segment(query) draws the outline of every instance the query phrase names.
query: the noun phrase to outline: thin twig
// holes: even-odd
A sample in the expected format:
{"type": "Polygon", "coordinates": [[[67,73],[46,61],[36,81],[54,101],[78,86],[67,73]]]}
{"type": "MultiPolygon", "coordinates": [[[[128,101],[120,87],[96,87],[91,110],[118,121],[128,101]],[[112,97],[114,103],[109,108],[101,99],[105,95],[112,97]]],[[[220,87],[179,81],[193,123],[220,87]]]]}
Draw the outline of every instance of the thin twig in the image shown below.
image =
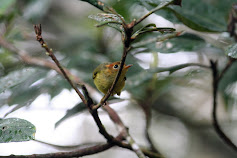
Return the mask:
{"type": "Polygon", "coordinates": [[[192,66],[196,66],[207,69],[210,69],[210,66],[205,65],[197,63],[185,63],[187,64],[182,64],[169,67],[160,67],[152,68],[147,71],[155,73],[157,73],[169,71],[167,72],[172,73],[181,69],[192,66]]]}
{"type": "Polygon", "coordinates": [[[63,75],[67,80],[73,88],[77,93],[82,100],[84,104],[88,107],[90,112],[94,119],[99,129],[99,132],[104,136],[107,141],[111,143],[116,142],[118,145],[120,141],[115,140],[115,138],[107,132],[100,119],[98,115],[98,114],[97,110],[92,110],[93,105],[93,101],[89,95],[87,90],[85,86],[83,85],[81,85],[83,92],[84,90],[85,97],[83,96],[76,86],[72,81],[67,75],[66,73],[59,62],[56,57],[53,53],[52,49],[50,49],[44,41],[41,35],[42,31],[41,25],[34,25],[34,27],[36,35],[37,41],[39,41],[42,47],[46,50],[48,54],[56,64],[59,68],[63,75]]]}
{"type": "Polygon", "coordinates": [[[148,45],[149,44],[157,42],[162,42],[169,39],[179,36],[184,32],[174,32],[172,33],[171,33],[163,35],[158,36],[154,38],[150,38],[150,39],[135,43],[131,45],[131,49],[142,47],[144,47],[148,45]]]}
{"type": "MultiPolygon", "coordinates": [[[[218,76],[217,66],[217,62],[210,61],[211,66],[212,70],[213,80],[213,108],[212,113],[213,121],[213,125],[215,130],[221,139],[233,149],[237,152],[237,147],[226,135],[222,130],[218,122],[217,115],[217,98],[218,86],[220,78],[220,76],[218,76]]],[[[223,75],[225,73],[221,73],[223,77],[223,75]]],[[[226,72],[226,71],[228,68],[224,71],[226,72]]]]}
{"type": "Polygon", "coordinates": [[[140,148],[131,136],[128,131],[128,128],[124,125],[122,121],[116,112],[107,104],[108,105],[103,106],[103,109],[105,109],[109,115],[111,119],[117,126],[121,134],[123,134],[123,135],[126,140],[130,145],[132,149],[137,155],[140,158],[145,158],[145,156],[140,148]]]}
{"type": "MultiPolygon", "coordinates": [[[[17,48],[11,43],[5,40],[1,34],[0,35],[0,45],[4,48],[16,54],[20,59],[22,61],[26,64],[28,65],[37,66],[42,68],[46,68],[54,70],[61,75],[63,75],[62,73],[55,63],[52,62],[43,58],[37,57],[33,57],[28,55],[29,53],[24,50],[21,50],[17,48]]],[[[71,79],[75,84],[81,84],[85,85],[90,93],[93,93],[97,91],[92,87],[70,72],[68,69],[64,68],[63,68],[64,70],[71,79]]]]}
{"type": "MultiPolygon", "coordinates": [[[[92,155],[106,150],[114,146],[114,144],[108,143],[103,143],[103,144],[91,146],[92,147],[86,147],[81,149],[75,150],[71,152],[62,152],[52,153],[42,154],[24,155],[16,155],[4,156],[0,156],[0,158],[64,158],[79,157],[88,155],[92,155]]],[[[120,139],[121,139],[121,137],[120,135],[115,138],[120,139]]]]}
{"type": "Polygon", "coordinates": [[[218,82],[222,79],[224,75],[234,62],[235,61],[237,60],[233,58],[229,58],[228,62],[224,68],[221,72],[218,78],[218,82]]]}
{"type": "Polygon", "coordinates": [[[123,50],[123,54],[120,62],[120,66],[116,76],[111,87],[101,100],[100,103],[99,103],[93,107],[94,110],[99,108],[100,107],[105,104],[105,103],[111,95],[116,85],[116,84],[118,81],[122,71],[123,67],[124,66],[127,55],[130,49],[131,36],[132,30],[133,29],[130,29],[126,27],[125,29],[124,27],[125,33],[125,37],[123,42],[124,42],[123,50]]]}
{"type": "Polygon", "coordinates": [[[165,7],[173,3],[173,1],[169,1],[171,2],[165,2],[161,5],[162,4],[159,5],[155,8],[150,11],[139,19],[134,23],[134,26],[140,23],[144,20],[149,16],[155,12],[163,8],[164,7],[165,7]]]}
{"type": "Polygon", "coordinates": [[[37,25],[34,25],[35,32],[36,34],[36,38],[37,40],[46,51],[51,58],[55,63],[62,73],[65,78],[76,92],[79,96],[84,104],[87,105],[87,101],[86,100],[82,94],[78,89],[76,86],[69,77],[59,62],[54,54],[52,49],[50,49],[44,41],[41,34],[42,34],[42,31],[41,24],[37,25]]]}

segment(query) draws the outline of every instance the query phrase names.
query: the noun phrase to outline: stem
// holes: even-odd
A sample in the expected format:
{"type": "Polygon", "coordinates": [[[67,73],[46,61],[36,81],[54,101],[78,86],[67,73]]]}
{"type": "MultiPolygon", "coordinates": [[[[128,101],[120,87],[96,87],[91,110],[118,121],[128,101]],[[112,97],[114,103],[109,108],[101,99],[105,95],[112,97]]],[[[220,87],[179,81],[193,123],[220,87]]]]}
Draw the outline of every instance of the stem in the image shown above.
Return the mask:
{"type": "MultiPolygon", "coordinates": [[[[213,121],[213,125],[215,130],[221,139],[235,151],[237,152],[237,147],[225,134],[221,129],[221,128],[218,122],[217,115],[217,98],[218,84],[220,79],[220,75],[218,78],[217,63],[217,62],[210,61],[212,70],[213,78],[213,108],[212,113],[213,121]]],[[[224,72],[228,69],[228,67],[225,71],[225,68],[222,73],[221,73],[223,77],[224,72]]]]}
{"type": "Polygon", "coordinates": [[[122,121],[118,115],[109,105],[105,105],[103,108],[105,109],[103,110],[106,110],[109,115],[111,119],[117,126],[119,130],[119,131],[127,141],[130,145],[132,149],[137,155],[140,158],[145,158],[145,156],[138,145],[137,144],[131,136],[128,131],[128,128],[124,125],[122,121]]]}
{"type": "Polygon", "coordinates": [[[42,34],[42,31],[41,24],[37,25],[34,25],[35,32],[36,34],[36,38],[44,49],[45,49],[48,54],[55,63],[60,70],[63,75],[65,78],[76,92],[79,96],[85,105],[87,105],[87,101],[86,100],[82,94],[77,88],[75,85],[64,70],[60,63],[59,62],[54,54],[52,49],[50,49],[44,41],[41,34],[42,34]]]}
{"type": "Polygon", "coordinates": [[[224,75],[234,62],[235,60],[236,62],[236,59],[230,58],[229,59],[229,60],[225,67],[220,74],[218,78],[218,82],[222,79],[224,75]]]}
{"type": "Polygon", "coordinates": [[[132,28],[129,28],[128,25],[125,25],[125,29],[124,27],[125,32],[124,39],[123,44],[124,42],[123,50],[123,54],[120,62],[120,66],[116,76],[111,87],[101,100],[100,103],[99,103],[93,107],[94,110],[99,108],[100,107],[104,104],[105,104],[105,103],[111,95],[111,94],[115,87],[117,82],[118,82],[120,76],[128,53],[130,49],[131,38],[132,32],[132,28]]]}
{"type": "Polygon", "coordinates": [[[153,9],[143,16],[138,20],[135,22],[134,26],[140,23],[144,20],[149,16],[155,12],[173,3],[173,1],[168,2],[160,3],[157,7],[153,8],[153,9]]]}

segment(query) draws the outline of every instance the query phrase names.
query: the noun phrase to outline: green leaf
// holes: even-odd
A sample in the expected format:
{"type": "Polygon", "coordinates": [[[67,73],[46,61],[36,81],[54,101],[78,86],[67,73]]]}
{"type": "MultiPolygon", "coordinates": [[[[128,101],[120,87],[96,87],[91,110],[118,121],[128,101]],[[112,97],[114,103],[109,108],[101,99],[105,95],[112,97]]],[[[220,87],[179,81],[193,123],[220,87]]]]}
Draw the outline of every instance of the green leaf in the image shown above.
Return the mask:
{"type": "Polygon", "coordinates": [[[174,32],[173,33],[169,33],[162,35],[160,35],[156,37],[147,39],[143,39],[142,41],[134,43],[133,45],[132,43],[132,48],[142,48],[146,47],[145,48],[149,47],[149,45],[151,45],[155,46],[155,43],[158,42],[162,42],[168,40],[166,39],[170,39],[176,37],[180,35],[180,33],[174,32]]]}
{"type": "Polygon", "coordinates": [[[235,58],[236,60],[237,56],[237,43],[235,44],[234,44],[228,47],[225,52],[226,55],[232,58],[235,58]]]}
{"type": "Polygon", "coordinates": [[[121,28],[122,23],[121,18],[114,14],[103,13],[99,13],[96,15],[90,15],[89,18],[93,19],[99,22],[101,22],[95,26],[99,27],[102,26],[107,25],[111,27],[116,29],[121,32],[122,30],[122,26],[121,28]]]}
{"type": "Polygon", "coordinates": [[[76,105],[71,109],[67,110],[66,114],[58,121],[55,123],[55,128],[58,127],[59,123],[60,124],[67,119],[75,115],[75,114],[79,114],[77,113],[81,112],[86,109],[86,108],[85,104],[81,102],[82,103],[80,103],[76,105]]]}
{"type": "Polygon", "coordinates": [[[181,36],[178,36],[175,38],[170,39],[165,41],[156,47],[156,51],[158,51],[162,53],[173,53],[181,51],[197,51],[204,48],[208,46],[206,42],[201,38],[197,36],[190,34],[185,34],[181,36]]]}
{"type": "MultiPolygon", "coordinates": [[[[197,51],[206,47],[210,47],[205,41],[197,36],[190,34],[186,34],[179,36],[176,35],[179,33],[173,33],[169,34],[161,35],[160,36],[139,42],[133,44],[132,46],[136,48],[146,48],[150,50],[150,51],[154,51],[162,53],[175,53],[181,51],[197,51]],[[158,42],[160,43],[155,43],[158,42]]],[[[147,50],[145,50],[143,51],[147,52],[147,50]]]]}
{"type": "Polygon", "coordinates": [[[0,16],[2,16],[9,8],[11,6],[17,1],[15,0],[1,0],[0,3],[0,16]]]}
{"type": "Polygon", "coordinates": [[[17,106],[16,106],[7,113],[4,115],[6,116],[11,113],[21,108],[22,107],[30,105],[41,93],[45,92],[41,86],[42,82],[36,82],[38,81],[47,74],[47,70],[36,69],[37,71],[29,76],[25,81],[15,86],[10,89],[11,93],[7,100],[7,103],[9,106],[17,104],[17,106]]]}
{"type": "Polygon", "coordinates": [[[15,142],[19,142],[33,140],[35,136],[36,129],[34,125],[28,121],[24,120],[25,119],[13,118],[9,118],[5,119],[1,119],[0,122],[0,143],[15,142]]]}
{"type": "Polygon", "coordinates": [[[166,92],[169,87],[168,81],[169,83],[170,81],[171,77],[164,78],[166,79],[157,79],[156,74],[153,73],[149,71],[143,71],[131,77],[127,80],[125,88],[131,93],[133,99],[135,99],[140,102],[144,102],[144,100],[148,100],[152,102],[151,98],[154,99],[159,96],[163,93],[166,92]]]}
{"type": "Polygon", "coordinates": [[[26,69],[18,70],[17,70],[8,74],[7,76],[1,78],[0,81],[0,93],[1,93],[7,89],[12,88],[17,85],[25,81],[26,80],[32,75],[36,72],[36,69],[30,68],[24,68],[26,69]]]}
{"type": "MultiPolygon", "coordinates": [[[[180,23],[180,22],[193,29],[198,31],[209,32],[221,32],[226,30],[227,26],[227,22],[226,18],[230,9],[231,5],[236,0],[228,0],[224,1],[222,0],[210,1],[202,0],[198,1],[194,0],[186,0],[182,2],[182,7],[176,6],[169,6],[158,12],[155,13],[159,15],[160,15],[169,20],[175,23],[180,23]]],[[[148,9],[150,9],[154,7],[158,2],[162,2],[162,0],[151,0],[150,3],[140,3],[143,5],[148,9]]]]}
{"type": "Polygon", "coordinates": [[[31,87],[26,90],[22,90],[22,93],[20,94],[18,93],[14,93],[8,98],[8,102],[7,102],[9,106],[17,104],[17,106],[12,109],[3,116],[5,117],[11,113],[14,112],[19,109],[25,106],[29,106],[41,93],[37,87],[31,87]]]}

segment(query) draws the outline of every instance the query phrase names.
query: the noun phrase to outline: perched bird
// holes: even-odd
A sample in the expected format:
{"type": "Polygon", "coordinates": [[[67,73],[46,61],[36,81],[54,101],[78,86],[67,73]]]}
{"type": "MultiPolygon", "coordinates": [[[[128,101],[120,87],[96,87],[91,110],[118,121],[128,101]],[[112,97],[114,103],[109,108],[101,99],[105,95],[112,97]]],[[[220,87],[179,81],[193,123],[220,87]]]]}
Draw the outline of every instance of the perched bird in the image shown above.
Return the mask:
{"type": "MultiPolygon", "coordinates": [[[[120,62],[118,60],[117,62],[109,63],[105,63],[101,64],[94,70],[93,75],[94,84],[96,85],[97,89],[101,91],[102,93],[106,94],[108,90],[112,85],[118,71],[120,66],[120,62]]],[[[125,83],[126,77],[125,77],[127,70],[133,65],[125,65],[124,63],[123,69],[120,76],[118,81],[111,95],[118,94],[116,95],[120,95],[121,91],[125,85],[125,83]]]]}

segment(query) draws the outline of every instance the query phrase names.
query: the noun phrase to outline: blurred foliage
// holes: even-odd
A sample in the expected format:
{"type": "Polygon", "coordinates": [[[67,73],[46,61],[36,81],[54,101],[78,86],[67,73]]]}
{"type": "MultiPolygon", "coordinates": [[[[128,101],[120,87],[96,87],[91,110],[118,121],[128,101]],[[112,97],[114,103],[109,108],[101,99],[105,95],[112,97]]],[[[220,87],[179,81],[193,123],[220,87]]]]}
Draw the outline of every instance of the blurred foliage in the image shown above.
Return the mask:
{"type": "MultiPolygon", "coordinates": [[[[121,21],[116,14],[104,13],[87,3],[79,1],[75,2],[75,8],[66,5],[68,1],[53,1],[43,0],[39,1],[35,0],[26,1],[6,0],[0,2],[0,32],[6,40],[23,49],[30,55],[37,57],[48,58],[40,47],[39,43],[36,42],[32,24],[41,23],[43,28],[43,36],[45,40],[53,49],[61,64],[70,70],[88,84],[95,88],[92,78],[92,73],[95,67],[104,62],[111,61],[119,61],[121,58],[123,45],[121,41],[121,21]],[[104,25],[98,28],[94,25],[104,25]],[[112,21],[118,23],[108,23],[112,21]]],[[[154,64],[152,60],[148,64],[148,69],[140,66],[146,62],[138,59],[137,55],[144,53],[160,52],[174,55],[181,51],[185,53],[196,52],[199,57],[204,56],[209,59],[224,59],[224,62],[219,62],[219,69],[223,68],[227,60],[226,55],[236,58],[236,46],[233,42],[233,38],[227,35],[226,39],[232,42],[233,45],[227,48],[227,52],[222,47],[217,47],[211,42],[198,33],[205,32],[207,36],[214,32],[224,33],[227,29],[228,14],[234,0],[203,0],[199,1],[195,0],[182,0],[182,7],[173,5],[165,7],[155,13],[162,16],[175,24],[183,24],[194,30],[193,32],[175,32],[175,28],[165,27],[159,28],[152,22],[143,22],[134,28],[133,37],[138,37],[132,44],[133,48],[127,58],[125,63],[133,64],[127,75],[127,80],[125,88],[131,95],[131,97],[141,105],[150,103],[150,107],[155,109],[166,100],[165,104],[175,104],[170,92],[178,86],[187,87],[193,86],[185,84],[193,79],[202,79],[204,75],[198,71],[194,71],[200,68],[186,68],[184,72],[179,70],[191,65],[176,65],[169,67],[155,67],[150,65],[154,64]],[[173,73],[171,74],[162,73],[158,75],[158,72],[167,72],[173,73]],[[199,53],[204,51],[208,49],[207,53],[199,53]],[[211,49],[216,51],[209,52],[211,49]]],[[[0,106],[7,105],[16,105],[12,112],[22,107],[30,105],[39,95],[47,93],[53,98],[59,94],[64,88],[71,89],[70,85],[59,75],[55,71],[37,67],[23,63],[21,59],[15,54],[3,48],[0,48],[0,93],[5,95],[0,96],[0,106]]],[[[106,2],[120,14],[126,22],[128,22],[140,16],[139,8],[151,10],[159,5],[162,0],[133,0],[129,1],[123,0],[113,0],[106,2]]],[[[221,82],[220,91],[225,97],[227,105],[226,108],[231,107],[233,102],[228,102],[229,99],[235,100],[227,89],[237,81],[236,66],[236,62],[228,71],[221,82]]],[[[85,109],[80,102],[72,108],[68,110],[63,118],[57,122],[56,126],[61,122],[70,117],[85,109]]],[[[95,5],[97,1],[93,0],[89,2],[95,5]]],[[[198,62],[201,64],[210,64],[202,62],[201,58],[198,62]]],[[[214,34],[219,38],[222,34],[214,34]]],[[[210,71],[202,69],[201,71],[209,72],[210,71]]],[[[98,6],[96,7],[100,9],[105,9],[98,6]]],[[[215,38],[211,38],[215,43],[215,38]]]]}

